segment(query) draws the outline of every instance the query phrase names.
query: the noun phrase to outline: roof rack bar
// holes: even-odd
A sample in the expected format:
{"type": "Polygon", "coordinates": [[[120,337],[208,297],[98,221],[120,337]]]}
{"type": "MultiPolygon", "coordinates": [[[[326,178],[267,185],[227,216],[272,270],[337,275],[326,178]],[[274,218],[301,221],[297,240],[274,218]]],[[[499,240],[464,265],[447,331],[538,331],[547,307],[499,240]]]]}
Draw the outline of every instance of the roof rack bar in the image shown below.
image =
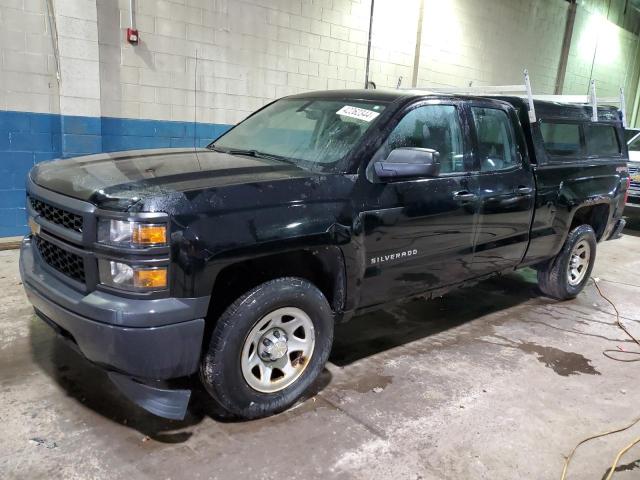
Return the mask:
{"type": "Polygon", "coordinates": [[[533,95],[533,99],[536,100],[554,102],[568,103],[583,104],[590,102],[590,96],[586,95],[555,95],[549,94],[547,95],[543,94],[538,95],[533,95]]]}
{"type": "Polygon", "coordinates": [[[590,101],[592,109],[592,116],[591,120],[594,122],[598,122],[597,102],[596,89],[596,84],[595,79],[592,79],[590,83],[590,101]]]}
{"type": "Polygon", "coordinates": [[[524,85],[506,85],[504,86],[489,86],[467,87],[438,87],[430,88],[427,90],[437,93],[457,93],[462,94],[467,93],[471,94],[480,93],[488,94],[489,93],[524,93],[526,90],[524,85]]]}
{"type": "Polygon", "coordinates": [[[528,114],[530,123],[535,123],[537,120],[535,109],[534,101],[530,79],[528,69],[525,69],[523,72],[526,91],[528,99],[528,114]]]}
{"type": "Polygon", "coordinates": [[[620,115],[622,123],[626,128],[626,117],[624,93],[621,87],[619,97],[596,98],[596,83],[593,78],[589,84],[589,90],[587,95],[534,95],[532,90],[530,77],[527,68],[523,71],[524,79],[524,85],[487,86],[467,87],[448,87],[400,88],[400,90],[422,90],[429,93],[457,94],[482,96],[507,95],[526,97],[528,109],[528,115],[530,123],[535,123],[537,119],[534,100],[586,105],[591,107],[591,118],[592,122],[598,122],[598,102],[602,105],[614,105],[619,104],[620,115]]]}

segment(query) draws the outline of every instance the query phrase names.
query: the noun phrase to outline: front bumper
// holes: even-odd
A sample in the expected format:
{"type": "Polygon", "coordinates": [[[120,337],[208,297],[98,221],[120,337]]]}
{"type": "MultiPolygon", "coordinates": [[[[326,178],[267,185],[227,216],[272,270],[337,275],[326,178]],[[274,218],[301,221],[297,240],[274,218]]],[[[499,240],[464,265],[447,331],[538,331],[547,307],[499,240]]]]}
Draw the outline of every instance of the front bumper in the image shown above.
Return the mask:
{"type": "Polygon", "coordinates": [[[615,224],[615,225],[608,238],[608,240],[612,240],[620,238],[622,236],[622,232],[626,225],[626,220],[624,219],[618,219],[618,220],[615,224]]]}
{"type": "Polygon", "coordinates": [[[127,378],[146,383],[191,375],[198,369],[205,322],[204,318],[208,307],[209,297],[189,298],[168,298],[149,300],[130,299],[98,291],[87,294],[77,291],[61,280],[42,261],[32,245],[31,238],[27,236],[21,245],[20,271],[26,293],[37,314],[93,363],[127,378]]]}

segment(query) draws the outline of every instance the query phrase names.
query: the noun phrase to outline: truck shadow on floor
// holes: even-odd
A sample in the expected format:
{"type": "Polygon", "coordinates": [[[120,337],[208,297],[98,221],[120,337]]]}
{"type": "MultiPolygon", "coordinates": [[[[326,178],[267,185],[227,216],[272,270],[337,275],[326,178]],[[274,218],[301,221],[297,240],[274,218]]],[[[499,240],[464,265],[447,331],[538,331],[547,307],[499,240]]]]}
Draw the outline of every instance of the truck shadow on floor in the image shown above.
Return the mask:
{"type": "MultiPolygon", "coordinates": [[[[186,417],[181,421],[171,420],[158,417],[147,412],[130,401],[122,394],[109,379],[105,371],[88,361],[61,339],[43,322],[34,316],[30,326],[31,356],[42,371],[62,388],[67,395],[91,411],[80,415],[97,414],[110,420],[138,431],[144,436],[161,443],[181,443],[187,441],[192,435],[190,427],[197,425],[205,418],[209,417],[218,422],[243,422],[230,416],[211,399],[195,377],[185,381],[193,390],[186,417]]],[[[331,382],[331,375],[326,369],[304,398],[311,398],[331,382]]],[[[82,411],[80,405],[77,410],[82,411]]]]}
{"type": "MultiPolygon", "coordinates": [[[[508,309],[540,296],[535,284],[535,271],[526,270],[503,277],[498,277],[433,300],[416,300],[381,311],[360,316],[336,327],[334,347],[329,361],[339,366],[344,366],[369,356],[445,331],[486,315],[508,309]]],[[[194,390],[186,418],[182,422],[159,418],[138,407],[121,395],[102,370],[88,362],[54,335],[50,328],[34,317],[31,326],[31,343],[32,357],[42,370],[62,387],[66,394],[95,413],[112,421],[136,430],[154,440],[164,443],[182,443],[192,436],[191,428],[208,416],[219,422],[239,422],[224,413],[208,396],[194,377],[192,383],[194,390]]],[[[331,375],[326,369],[306,398],[313,397],[331,382],[331,375]]],[[[484,336],[491,326],[486,324],[473,331],[470,340],[484,336]]]]}
{"type": "MultiPolygon", "coordinates": [[[[330,361],[339,366],[345,366],[363,358],[445,331],[486,315],[511,308],[542,295],[537,288],[535,271],[528,269],[523,270],[506,276],[489,279],[474,286],[453,291],[444,296],[429,300],[419,299],[376,312],[356,317],[350,321],[337,326],[330,361]]],[[[480,327],[474,336],[482,336],[482,325],[480,327]]],[[[486,324],[486,333],[491,333],[491,327],[486,324]]]]}

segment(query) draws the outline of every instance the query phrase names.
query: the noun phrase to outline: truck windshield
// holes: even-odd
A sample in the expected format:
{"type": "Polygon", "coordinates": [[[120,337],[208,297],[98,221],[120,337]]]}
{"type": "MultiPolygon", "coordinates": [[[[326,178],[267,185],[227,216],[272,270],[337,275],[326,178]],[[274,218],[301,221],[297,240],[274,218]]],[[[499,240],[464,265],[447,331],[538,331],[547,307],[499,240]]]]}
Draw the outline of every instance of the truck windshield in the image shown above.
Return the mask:
{"type": "Polygon", "coordinates": [[[316,171],[338,173],[342,168],[341,161],[355,146],[385,108],[385,103],[346,100],[342,99],[282,99],[270,105],[251,116],[207,147],[233,154],[245,154],[276,158],[293,163],[303,168],[316,171]]]}

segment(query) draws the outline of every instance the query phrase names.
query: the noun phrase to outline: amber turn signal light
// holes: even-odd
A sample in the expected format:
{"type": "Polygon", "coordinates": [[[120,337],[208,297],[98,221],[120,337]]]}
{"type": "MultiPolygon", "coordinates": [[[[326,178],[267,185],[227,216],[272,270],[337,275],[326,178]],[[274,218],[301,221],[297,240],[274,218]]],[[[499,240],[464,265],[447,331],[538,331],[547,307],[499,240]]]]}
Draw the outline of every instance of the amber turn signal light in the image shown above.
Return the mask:
{"type": "Polygon", "coordinates": [[[132,233],[132,243],[135,245],[155,245],[166,244],[167,240],[166,227],[165,225],[153,225],[137,224],[132,233]]]}
{"type": "Polygon", "coordinates": [[[134,270],[133,284],[135,288],[152,289],[162,289],[167,287],[167,267],[162,267],[160,268],[134,270]]]}

